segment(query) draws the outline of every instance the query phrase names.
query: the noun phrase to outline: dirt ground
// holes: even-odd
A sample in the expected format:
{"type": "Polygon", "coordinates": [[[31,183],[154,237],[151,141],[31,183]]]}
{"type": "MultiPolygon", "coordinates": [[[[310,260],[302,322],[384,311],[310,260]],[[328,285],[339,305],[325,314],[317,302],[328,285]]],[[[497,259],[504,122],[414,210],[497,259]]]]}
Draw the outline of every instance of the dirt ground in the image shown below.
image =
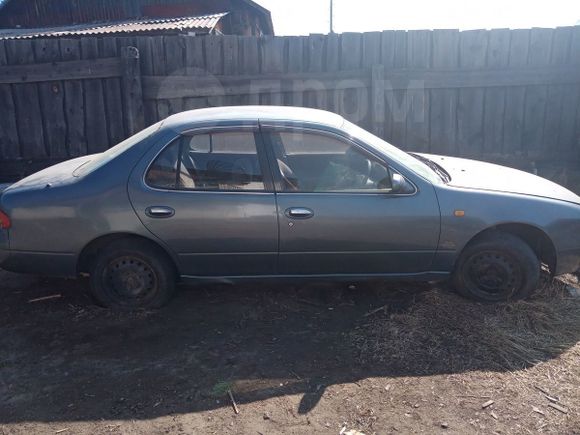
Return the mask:
{"type": "Polygon", "coordinates": [[[0,434],[347,434],[436,433],[527,434],[580,434],[580,340],[579,303],[560,289],[536,302],[494,306],[477,305],[427,285],[396,284],[362,285],[350,290],[336,284],[299,286],[275,284],[184,288],[168,308],[155,312],[121,314],[94,307],[85,292],[86,281],[48,280],[0,272],[0,434]],[[55,295],[61,297],[33,302],[29,300],[55,295]],[[228,390],[237,403],[239,414],[235,412],[228,390]]]}

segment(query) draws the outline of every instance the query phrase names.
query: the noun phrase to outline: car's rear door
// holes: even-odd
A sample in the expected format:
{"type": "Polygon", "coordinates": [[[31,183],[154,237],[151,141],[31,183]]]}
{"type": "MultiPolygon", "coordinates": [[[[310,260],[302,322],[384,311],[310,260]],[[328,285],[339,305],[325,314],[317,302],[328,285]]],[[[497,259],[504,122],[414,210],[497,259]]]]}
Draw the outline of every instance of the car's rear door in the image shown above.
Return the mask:
{"type": "Polygon", "coordinates": [[[264,123],[262,127],[277,187],[277,202],[280,227],[280,246],[279,273],[285,275],[398,274],[415,274],[429,271],[437,248],[440,229],[440,212],[433,187],[427,183],[419,188],[416,183],[409,192],[396,194],[390,191],[390,170],[388,164],[347,139],[328,132],[264,123]]]}
{"type": "Polygon", "coordinates": [[[160,146],[146,157],[133,172],[129,184],[129,194],[136,212],[145,226],[168,246],[178,257],[182,274],[193,276],[229,276],[270,275],[275,273],[278,247],[278,229],[275,196],[256,121],[255,124],[196,130],[180,136],[164,147],[160,146]]]}

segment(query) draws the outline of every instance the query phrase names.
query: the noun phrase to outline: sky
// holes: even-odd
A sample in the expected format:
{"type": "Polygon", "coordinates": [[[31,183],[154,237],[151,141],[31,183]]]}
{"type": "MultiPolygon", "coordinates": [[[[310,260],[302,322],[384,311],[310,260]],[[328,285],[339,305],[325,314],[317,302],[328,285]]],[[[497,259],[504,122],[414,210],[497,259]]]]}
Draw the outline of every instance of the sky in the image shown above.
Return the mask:
{"type": "MultiPolygon", "coordinates": [[[[580,0],[397,0],[393,1],[381,0],[334,0],[334,10],[335,33],[392,30],[435,29],[474,29],[552,27],[580,24],[580,0]]],[[[272,11],[276,35],[307,35],[311,33],[329,33],[329,0],[253,0],[272,11]]]]}

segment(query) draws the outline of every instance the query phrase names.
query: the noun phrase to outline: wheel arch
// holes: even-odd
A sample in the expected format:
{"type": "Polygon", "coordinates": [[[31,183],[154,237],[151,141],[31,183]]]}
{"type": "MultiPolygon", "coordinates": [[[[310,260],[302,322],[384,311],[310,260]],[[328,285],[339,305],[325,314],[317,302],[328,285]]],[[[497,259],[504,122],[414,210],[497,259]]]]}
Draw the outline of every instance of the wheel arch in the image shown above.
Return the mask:
{"type": "Polygon", "coordinates": [[[179,270],[176,258],[161,244],[150,238],[140,235],[129,233],[115,233],[111,234],[103,235],[94,239],[83,248],[78,257],[77,266],[77,274],[89,273],[91,264],[94,262],[100,250],[115,241],[122,240],[132,240],[145,242],[154,247],[168,259],[174,268],[177,277],[179,277],[179,270]]]}
{"type": "Polygon", "coordinates": [[[460,254],[455,261],[456,266],[462,254],[469,246],[490,235],[500,232],[507,233],[519,238],[525,242],[534,252],[540,261],[548,267],[550,274],[554,275],[557,267],[557,252],[554,244],[549,236],[541,229],[533,225],[524,223],[513,222],[511,223],[501,223],[485,229],[481,231],[469,240],[462,249],[460,254]]]}

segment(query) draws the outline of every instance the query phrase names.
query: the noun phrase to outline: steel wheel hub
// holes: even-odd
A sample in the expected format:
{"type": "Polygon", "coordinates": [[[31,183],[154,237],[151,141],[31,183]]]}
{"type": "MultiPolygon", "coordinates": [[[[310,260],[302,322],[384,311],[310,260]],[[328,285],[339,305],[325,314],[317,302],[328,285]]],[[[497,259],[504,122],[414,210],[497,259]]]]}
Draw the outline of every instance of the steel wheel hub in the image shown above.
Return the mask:
{"type": "Polygon", "coordinates": [[[477,291],[488,297],[503,297],[510,296],[521,285],[522,279],[522,274],[519,266],[510,255],[501,252],[491,251],[486,251],[474,255],[469,259],[466,265],[468,278],[477,291]]]}
{"type": "Polygon", "coordinates": [[[141,299],[145,298],[153,292],[154,292],[157,285],[157,278],[155,273],[151,266],[136,257],[127,256],[116,259],[109,263],[106,272],[106,279],[107,283],[117,296],[124,298],[141,299]]]}

